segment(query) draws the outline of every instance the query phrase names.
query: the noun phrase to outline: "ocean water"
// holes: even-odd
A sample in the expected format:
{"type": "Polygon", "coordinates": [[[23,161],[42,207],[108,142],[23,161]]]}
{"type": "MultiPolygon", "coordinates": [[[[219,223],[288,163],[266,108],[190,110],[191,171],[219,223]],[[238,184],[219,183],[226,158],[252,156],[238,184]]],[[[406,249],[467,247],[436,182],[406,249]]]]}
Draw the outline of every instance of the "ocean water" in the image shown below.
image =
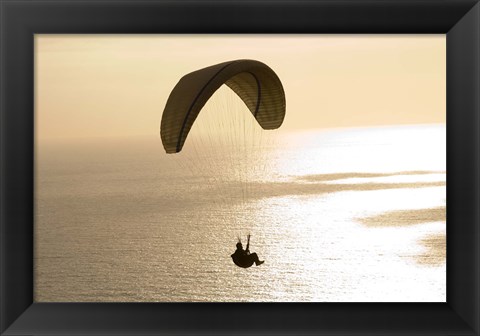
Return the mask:
{"type": "Polygon", "coordinates": [[[39,141],[36,148],[35,239],[35,301],[40,302],[188,302],[196,301],[243,302],[446,302],[446,216],[446,125],[411,125],[404,126],[298,131],[260,138],[260,146],[254,143],[234,144],[234,140],[212,145],[200,136],[177,155],[165,155],[159,136],[53,141],[39,141]],[[246,269],[235,267],[230,257],[240,236],[245,243],[247,233],[252,233],[250,250],[266,261],[263,265],[246,269]]]}

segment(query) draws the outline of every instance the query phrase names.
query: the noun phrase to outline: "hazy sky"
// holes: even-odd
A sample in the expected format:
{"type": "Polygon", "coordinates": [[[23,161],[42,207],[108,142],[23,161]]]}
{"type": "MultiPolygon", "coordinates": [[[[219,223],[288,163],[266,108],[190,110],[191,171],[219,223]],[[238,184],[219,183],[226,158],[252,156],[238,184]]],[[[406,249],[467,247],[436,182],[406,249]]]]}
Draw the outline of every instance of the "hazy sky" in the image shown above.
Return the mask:
{"type": "Polygon", "coordinates": [[[287,113],[282,129],[345,127],[397,124],[446,123],[446,40],[444,35],[251,35],[114,35],[36,35],[36,130],[38,139],[75,137],[158,135],[161,115],[170,91],[184,74],[211,65],[229,60],[246,58],[259,60],[270,66],[279,76],[284,86],[287,103],[287,113]]]}

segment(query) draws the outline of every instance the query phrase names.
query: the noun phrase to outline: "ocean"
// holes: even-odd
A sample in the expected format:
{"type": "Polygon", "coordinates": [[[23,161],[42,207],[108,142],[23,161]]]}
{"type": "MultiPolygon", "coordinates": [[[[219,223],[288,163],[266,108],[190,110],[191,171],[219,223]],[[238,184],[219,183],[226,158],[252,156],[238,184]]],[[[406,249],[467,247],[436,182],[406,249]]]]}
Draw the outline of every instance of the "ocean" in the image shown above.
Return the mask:
{"type": "Polygon", "coordinates": [[[35,270],[34,293],[36,302],[446,302],[446,129],[444,125],[411,125],[276,132],[239,145],[233,137],[212,145],[201,135],[187,143],[180,154],[165,154],[159,136],[50,140],[38,141],[36,146],[34,266],[35,270]],[[265,264],[245,269],[235,266],[230,258],[239,237],[245,243],[247,234],[252,234],[250,250],[257,253],[265,264]]]}

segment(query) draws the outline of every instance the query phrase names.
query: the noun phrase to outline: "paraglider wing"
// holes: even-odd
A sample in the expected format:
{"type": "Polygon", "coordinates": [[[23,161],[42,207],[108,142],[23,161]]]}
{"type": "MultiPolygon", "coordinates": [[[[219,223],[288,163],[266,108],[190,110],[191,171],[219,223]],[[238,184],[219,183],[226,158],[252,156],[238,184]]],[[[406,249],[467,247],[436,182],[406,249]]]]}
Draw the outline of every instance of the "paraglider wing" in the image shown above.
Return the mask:
{"type": "Polygon", "coordinates": [[[211,96],[224,84],[234,91],[243,101],[263,129],[275,129],[281,126],[285,116],[285,95],[281,82],[273,70],[263,63],[255,60],[236,60],[218,64],[195,71],[182,77],[172,91],[168,99],[162,116],[160,132],[163,145],[167,153],[177,153],[181,151],[189,132],[201,110],[211,96]]]}

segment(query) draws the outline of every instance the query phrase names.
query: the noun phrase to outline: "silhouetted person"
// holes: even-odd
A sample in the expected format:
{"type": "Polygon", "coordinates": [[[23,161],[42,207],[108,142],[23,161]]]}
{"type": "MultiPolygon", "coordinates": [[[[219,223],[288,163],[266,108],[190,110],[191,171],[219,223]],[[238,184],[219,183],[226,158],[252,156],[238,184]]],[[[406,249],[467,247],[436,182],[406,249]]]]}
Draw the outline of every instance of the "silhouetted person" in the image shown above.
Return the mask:
{"type": "Polygon", "coordinates": [[[246,249],[244,251],[242,243],[239,241],[236,245],[236,250],[231,256],[235,264],[240,267],[247,268],[253,265],[254,262],[257,266],[264,263],[264,261],[260,261],[257,254],[255,253],[250,253],[249,249],[249,245],[250,235],[249,235],[246,249]]]}

